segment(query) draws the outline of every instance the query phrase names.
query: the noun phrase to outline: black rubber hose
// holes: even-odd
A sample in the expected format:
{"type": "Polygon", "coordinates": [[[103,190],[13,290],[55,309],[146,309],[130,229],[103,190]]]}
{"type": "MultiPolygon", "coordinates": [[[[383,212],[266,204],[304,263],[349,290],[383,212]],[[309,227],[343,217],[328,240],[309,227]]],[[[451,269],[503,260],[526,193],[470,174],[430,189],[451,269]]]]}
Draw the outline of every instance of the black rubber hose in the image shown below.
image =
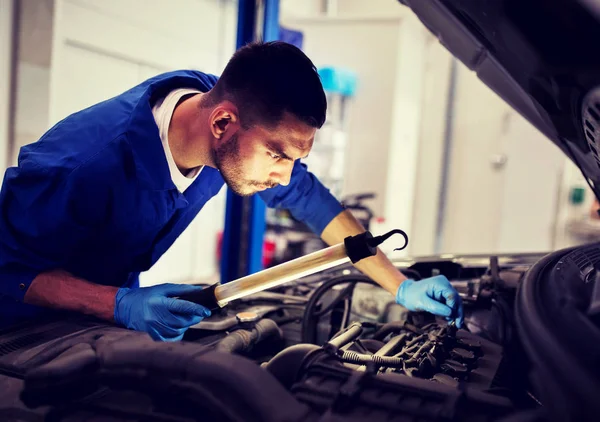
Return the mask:
{"type": "Polygon", "coordinates": [[[392,321],[394,322],[387,323],[371,336],[376,340],[383,340],[387,335],[401,331],[408,331],[412,332],[416,334],[420,334],[424,331],[418,328],[411,324],[406,322],[392,321]]]}
{"type": "Polygon", "coordinates": [[[357,344],[355,341],[355,345],[360,344],[364,350],[365,351],[371,353],[375,353],[387,344],[383,342],[378,340],[370,339],[360,339],[357,344]]]}
{"type": "Polygon", "coordinates": [[[277,323],[280,327],[287,324],[292,323],[297,323],[301,322],[301,318],[302,318],[299,314],[298,316],[294,316],[286,317],[281,319],[277,319],[277,323]]]}
{"type": "Polygon", "coordinates": [[[264,339],[273,336],[278,336],[281,340],[282,336],[282,333],[278,325],[273,320],[265,318],[257,322],[254,326],[252,330],[242,330],[242,329],[234,331],[218,342],[215,347],[215,350],[232,353],[239,353],[247,350],[264,339]]]}
{"type": "Polygon", "coordinates": [[[303,343],[308,343],[315,344],[316,340],[316,323],[318,319],[315,315],[316,311],[315,309],[323,294],[336,285],[352,282],[353,283],[361,282],[373,285],[379,285],[365,275],[355,274],[351,275],[335,277],[325,282],[318,287],[310,297],[307,303],[302,322],[301,338],[303,343]]]}
{"type": "Polygon", "coordinates": [[[382,341],[387,336],[392,333],[399,332],[405,328],[405,322],[395,321],[386,324],[375,333],[374,333],[372,337],[373,339],[382,341]]]}
{"type": "Polygon", "coordinates": [[[355,283],[351,283],[343,289],[329,305],[325,308],[315,312],[314,315],[316,317],[320,317],[326,314],[332,310],[340,303],[347,297],[345,296],[351,295],[355,286],[355,283]]]}
{"type": "Polygon", "coordinates": [[[264,367],[267,371],[277,378],[280,383],[287,389],[290,389],[296,380],[307,357],[312,353],[322,353],[322,348],[312,344],[297,344],[286,348],[273,357],[264,367]]]}

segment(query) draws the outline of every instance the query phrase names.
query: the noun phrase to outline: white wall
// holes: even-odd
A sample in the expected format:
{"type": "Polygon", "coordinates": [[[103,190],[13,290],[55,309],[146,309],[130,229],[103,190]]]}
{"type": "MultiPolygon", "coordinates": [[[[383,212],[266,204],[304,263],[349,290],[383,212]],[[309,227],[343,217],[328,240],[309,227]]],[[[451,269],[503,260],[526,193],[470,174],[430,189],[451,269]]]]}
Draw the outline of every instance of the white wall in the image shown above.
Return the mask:
{"type": "Polygon", "coordinates": [[[51,122],[55,122],[70,111],[89,103],[83,100],[69,105],[60,93],[73,92],[78,88],[95,91],[89,94],[89,100],[110,96],[120,92],[134,83],[164,71],[183,68],[193,68],[212,73],[218,73],[222,67],[222,55],[230,56],[234,48],[230,38],[223,42],[224,32],[231,27],[226,25],[235,17],[230,3],[216,0],[178,0],[171,2],[156,0],[107,0],[100,2],[93,0],[59,0],[57,4],[56,20],[58,28],[55,32],[51,89],[51,122]],[[75,88],[72,78],[78,73],[82,84],[75,88]],[[80,73],[85,66],[88,71],[89,78],[80,73]],[[75,64],[77,70],[70,68],[75,64]]]}
{"type": "Polygon", "coordinates": [[[280,14],[282,18],[314,17],[321,14],[322,8],[321,9],[322,0],[280,0],[280,14]]]}
{"type": "Polygon", "coordinates": [[[459,63],[454,111],[454,125],[452,135],[451,161],[444,224],[442,253],[484,253],[546,251],[552,249],[553,243],[557,197],[564,156],[551,142],[535,129],[478,79],[474,73],[459,63]]]}
{"type": "MultiPolygon", "coordinates": [[[[52,49],[52,62],[49,91],[49,126],[73,112],[115,95],[156,74],[172,69],[191,68],[218,74],[235,49],[236,5],[233,1],[205,0],[176,0],[169,2],[157,0],[56,0],[52,49]]],[[[225,199],[224,190],[209,202],[190,226],[151,270],[142,275],[141,283],[145,285],[167,282],[181,282],[213,276],[217,271],[215,252],[217,233],[223,228],[225,199]]]]}
{"type": "Polygon", "coordinates": [[[546,252],[555,248],[555,227],[557,223],[557,207],[562,174],[566,160],[564,154],[557,147],[526,120],[514,111],[509,116],[503,135],[506,140],[506,153],[507,158],[503,190],[500,194],[503,199],[501,210],[500,224],[496,250],[502,252],[546,252]]]}
{"type": "Polygon", "coordinates": [[[339,0],[330,2],[333,6],[333,10],[337,10],[337,14],[342,16],[347,15],[361,16],[367,18],[373,16],[380,16],[397,17],[404,16],[408,9],[396,0],[371,0],[367,1],[361,0],[339,0]]]}
{"type": "MultiPolygon", "coordinates": [[[[426,42],[428,35],[412,14],[407,14],[402,20],[398,54],[396,58],[397,64],[397,76],[393,85],[394,105],[392,109],[392,127],[389,141],[390,149],[387,161],[387,179],[384,213],[385,223],[383,227],[384,231],[400,228],[410,232],[415,213],[420,211],[413,207],[417,192],[418,160],[419,154],[423,147],[421,143],[421,121],[425,112],[424,108],[426,49],[426,42]]],[[[410,241],[408,247],[394,256],[411,255],[413,246],[410,241]]],[[[381,249],[390,254],[394,247],[393,242],[389,242],[381,249]]],[[[436,195],[436,191],[421,191],[422,195],[436,195]]]]}
{"type": "MultiPolygon", "coordinates": [[[[414,201],[406,206],[412,206],[412,224],[410,232],[410,255],[429,255],[435,252],[437,235],[438,215],[441,204],[439,192],[442,187],[444,152],[444,144],[446,132],[446,122],[451,66],[453,59],[449,52],[433,37],[429,36],[426,41],[425,52],[425,60],[423,72],[423,87],[422,110],[420,115],[417,166],[414,201]]],[[[397,195],[402,196],[398,191],[397,195]]]]}
{"type": "Polygon", "coordinates": [[[367,1],[361,0],[280,0],[280,13],[286,17],[314,17],[318,16],[343,17],[351,16],[364,18],[373,17],[398,17],[402,15],[406,9],[396,0],[371,0],[367,1]]]}
{"type": "Polygon", "coordinates": [[[12,46],[13,40],[12,36],[13,26],[13,0],[0,1],[0,173],[3,174],[7,163],[7,158],[9,142],[9,130],[11,87],[11,72],[12,46]]]}
{"type": "Polygon", "coordinates": [[[34,142],[44,133],[48,126],[49,87],[54,0],[23,0],[18,3],[19,10],[17,51],[14,122],[14,133],[12,154],[9,158],[11,165],[16,164],[19,148],[24,145],[34,142]]]}

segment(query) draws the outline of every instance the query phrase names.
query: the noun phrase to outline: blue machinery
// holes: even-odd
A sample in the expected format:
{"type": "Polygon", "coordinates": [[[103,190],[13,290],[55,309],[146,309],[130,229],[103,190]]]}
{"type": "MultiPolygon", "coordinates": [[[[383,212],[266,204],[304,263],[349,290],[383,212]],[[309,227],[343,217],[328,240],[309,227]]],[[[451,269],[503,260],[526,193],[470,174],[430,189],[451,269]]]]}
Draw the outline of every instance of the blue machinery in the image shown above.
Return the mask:
{"type": "MultiPolygon", "coordinates": [[[[228,189],[226,206],[225,225],[222,246],[221,277],[221,283],[225,283],[243,276],[262,270],[262,256],[263,240],[266,224],[266,206],[257,194],[251,197],[240,197],[228,189]]],[[[271,41],[279,39],[279,0],[238,0],[238,23],[236,43],[236,49],[260,37],[265,41],[271,41]],[[257,29],[261,29],[262,36],[257,35],[257,29]]]]}

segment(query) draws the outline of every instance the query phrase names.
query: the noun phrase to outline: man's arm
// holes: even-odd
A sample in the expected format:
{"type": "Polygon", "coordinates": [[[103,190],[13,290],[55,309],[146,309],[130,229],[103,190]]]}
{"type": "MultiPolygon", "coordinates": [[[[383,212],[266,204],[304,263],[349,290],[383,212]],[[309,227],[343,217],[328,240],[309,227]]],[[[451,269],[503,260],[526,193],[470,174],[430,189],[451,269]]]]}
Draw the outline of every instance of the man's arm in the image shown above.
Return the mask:
{"type": "Polygon", "coordinates": [[[202,287],[190,285],[166,284],[134,289],[113,287],[94,284],[63,271],[50,271],[39,274],[32,282],[24,297],[24,302],[33,305],[76,312],[94,316],[139,331],[146,331],[154,340],[175,341],[181,340],[185,332],[189,327],[198,323],[204,318],[210,315],[210,311],[200,305],[175,298],[187,293],[198,292],[202,287]]]}
{"type": "MultiPolygon", "coordinates": [[[[354,265],[356,268],[379,284],[386,290],[395,295],[399,286],[406,278],[390,261],[382,251],[378,249],[377,255],[363,260],[354,265]]],[[[322,239],[329,245],[342,243],[346,237],[362,233],[366,230],[350,211],[345,210],[332,220],[325,228],[321,235],[322,239]]]]}
{"type": "Polygon", "coordinates": [[[76,277],[64,271],[57,270],[41,273],[34,279],[26,293],[24,299],[25,303],[33,305],[76,312],[94,316],[109,321],[114,321],[115,298],[117,293],[118,287],[98,285],[76,277]]]}
{"type": "MultiPolygon", "coordinates": [[[[463,321],[463,312],[461,298],[445,277],[441,275],[416,282],[408,279],[397,269],[378,248],[377,255],[362,260],[355,264],[356,268],[369,277],[395,296],[396,302],[404,306],[411,311],[425,311],[445,317],[449,320],[454,320],[458,328],[462,327],[463,321]]],[[[330,245],[341,243],[348,236],[359,234],[365,231],[364,227],[357,221],[350,211],[345,210],[337,215],[324,229],[321,235],[322,239],[330,245]]]]}
{"type": "Polygon", "coordinates": [[[3,211],[0,221],[0,293],[19,302],[43,307],[84,313],[109,321],[113,321],[116,288],[98,285],[74,276],[63,270],[66,260],[85,243],[85,239],[94,238],[97,231],[109,218],[110,180],[82,166],[68,174],[64,174],[50,164],[45,165],[25,155],[18,167],[8,168],[0,194],[0,205],[3,211]]]}
{"type": "MultiPolygon", "coordinates": [[[[347,237],[366,231],[349,211],[344,210],[342,206],[320,182],[307,170],[306,166],[297,162],[294,167],[290,184],[286,187],[281,186],[261,192],[261,196],[270,207],[287,208],[295,217],[308,225],[313,232],[320,234],[323,240],[330,245],[340,243],[347,237]]],[[[449,318],[454,315],[458,327],[462,325],[463,314],[460,296],[445,277],[441,275],[416,282],[405,277],[393,265],[379,249],[377,255],[363,260],[356,264],[357,268],[395,296],[396,302],[413,311],[426,311],[449,318]]]]}
{"type": "MultiPolygon", "coordinates": [[[[0,193],[0,263],[0,295],[32,305],[81,313],[97,317],[131,329],[148,332],[153,339],[173,341],[180,340],[187,329],[209,315],[210,311],[197,304],[176,298],[202,289],[198,286],[166,284],[135,289],[111,287],[95,284],[64,271],[71,257],[101,230],[112,222],[113,216],[109,204],[122,204],[111,195],[112,186],[119,186],[118,182],[83,166],[65,176],[48,167],[24,160],[19,168],[8,169],[0,193]]],[[[118,284],[124,280],[113,280],[118,284]]]]}

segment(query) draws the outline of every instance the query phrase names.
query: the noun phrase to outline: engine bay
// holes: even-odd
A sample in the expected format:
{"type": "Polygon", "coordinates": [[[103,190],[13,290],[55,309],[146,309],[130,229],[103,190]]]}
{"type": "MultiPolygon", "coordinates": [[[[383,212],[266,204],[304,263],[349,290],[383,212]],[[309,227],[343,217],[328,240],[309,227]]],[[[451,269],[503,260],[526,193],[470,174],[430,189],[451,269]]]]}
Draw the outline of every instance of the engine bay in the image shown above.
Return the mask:
{"type": "MultiPolygon", "coordinates": [[[[578,282],[582,264],[589,284],[579,295],[579,304],[587,294],[591,302],[585,305],[594,309],[595,269],[600,260],[600,248],[596,245],[582,251],[562,251],[562,258],[537,255],[427,258],[394,262],[401,271],[415,280],[437,274],[445,274],[461,295],[465,308],[465,329],[460,329],[428,313],[410,312],[395,303],[394,298],[349,264],[235,301],[189,330],[181,343],[156,343],[146,335],[87,318],[69,315],[19,326],[0,332],[0,386],[5,393],[0,401],[0,420],[112,420],[333,421],[337,420],[436,421],[555,420],[543,386],[532,375],[540,365],[525,350],[536,342],[532,333],[522,342],[523,330],[514,318],[524,312],[518,305],[523,285],[540,264],[552,258],[565,275],[565,253],[573,267],[565,280],[572,284],[578,282]]],[[[587,420],[589,408],[581,407],[582,420],[587,420]]],[[[555,266],[549,273],[556,278],[555,266]]]]}

